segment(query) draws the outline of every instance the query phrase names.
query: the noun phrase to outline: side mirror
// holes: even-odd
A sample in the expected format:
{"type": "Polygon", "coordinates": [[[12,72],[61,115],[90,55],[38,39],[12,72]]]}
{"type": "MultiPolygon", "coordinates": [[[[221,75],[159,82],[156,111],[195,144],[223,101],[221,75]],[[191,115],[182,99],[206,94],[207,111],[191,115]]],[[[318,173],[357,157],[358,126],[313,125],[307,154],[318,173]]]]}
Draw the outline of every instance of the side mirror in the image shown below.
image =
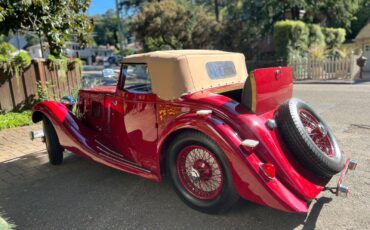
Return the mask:
{"type": "Polygon", "coordinates": [[[61,98],[60,102],[64,105],[70,110],[72,110],[76,102],[74,98],[71,96],[65,96],[61,98]]]}

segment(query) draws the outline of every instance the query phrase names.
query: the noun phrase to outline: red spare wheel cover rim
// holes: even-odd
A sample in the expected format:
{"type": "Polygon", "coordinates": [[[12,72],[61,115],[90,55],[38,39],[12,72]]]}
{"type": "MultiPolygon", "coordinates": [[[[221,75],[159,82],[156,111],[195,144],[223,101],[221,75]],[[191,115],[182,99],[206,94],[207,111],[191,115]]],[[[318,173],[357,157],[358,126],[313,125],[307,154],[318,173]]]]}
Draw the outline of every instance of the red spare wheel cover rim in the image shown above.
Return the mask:
{"type": "Polygon", "coordinates": [[[300,109],[299,112],[299,116],[302,123],[305,129],[312,140],[318,148],[328,156],[330,157],[334,157],[334,147],[327,129],[324,124],[317,119],[313,114],[308,111],[304,109],[300,109]]]}
{"type": "Polygon", "coordinates": [[[224,181],[224,173],[220,163],[216,156],[214,154],[204,147],[196,145],[190,145],[181,150],[177,159],[177,163],[176,167],[178,176],[183,187],[192,195],[198,199],[203,200],[211,200],[217,197],[221,192],[223,187],[224,181]]]}

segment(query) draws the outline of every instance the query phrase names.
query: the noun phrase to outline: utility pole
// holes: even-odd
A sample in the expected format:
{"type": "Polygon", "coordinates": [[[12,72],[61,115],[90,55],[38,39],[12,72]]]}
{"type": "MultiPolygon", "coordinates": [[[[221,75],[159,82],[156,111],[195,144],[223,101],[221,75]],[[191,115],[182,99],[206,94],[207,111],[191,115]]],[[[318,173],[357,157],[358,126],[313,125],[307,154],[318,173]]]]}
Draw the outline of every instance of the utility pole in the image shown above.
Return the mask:
{"type": "Polygon", "coordinates": [[[117,38],[118,38],[120,53],[122,57],[123,55],[123,38],[124,40],[122,24],[121,19],[120,13],[122,6],[120,3],[120,0],[116,0],[116,13],[118,21],[118,31],[117,38]]]}
{"type": "Polygon", "coordinates": [[[41,31],[38,31],[38,35],[40,46],[41,54],[42,58],[47,58],[44,56],[44,52],[42,38],[41,31]]]}

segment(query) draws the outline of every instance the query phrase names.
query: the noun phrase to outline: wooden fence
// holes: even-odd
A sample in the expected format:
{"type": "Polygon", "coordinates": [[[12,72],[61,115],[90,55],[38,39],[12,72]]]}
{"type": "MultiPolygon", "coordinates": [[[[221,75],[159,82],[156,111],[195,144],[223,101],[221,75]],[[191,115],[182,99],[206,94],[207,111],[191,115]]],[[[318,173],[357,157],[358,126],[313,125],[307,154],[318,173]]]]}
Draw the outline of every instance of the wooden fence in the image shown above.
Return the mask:
{"type": "Polygon", "coordinates": [[[350,57],[343,59],[334,58],[330,58],[319,60],[306,59],[294,60],[290,65],[293,69],[294,79],[297,80],[353,80],[355,75],[356,67],[355,57],[352,54],[350,57]]]}
{"type": "Polygon", "coordinates": [[[66,74],[61,73],[62,70],[51,70],[46,62],[42,60],[33,60],[30,66],[26,69],[23,72],[18,78],[14,76],[10,76],[6,73],[0,72],[0,111],[17,111],[28,108],[31,108],[38,98],[37,87],[37,82],[40,82],[43,88],[47,90],[50,98],[54,98],[56,99],[66,95],[72,95],[74,91],[79,87],[80,81],[80,71],[78,67],[72,70],[68,70],[66,74]]]}

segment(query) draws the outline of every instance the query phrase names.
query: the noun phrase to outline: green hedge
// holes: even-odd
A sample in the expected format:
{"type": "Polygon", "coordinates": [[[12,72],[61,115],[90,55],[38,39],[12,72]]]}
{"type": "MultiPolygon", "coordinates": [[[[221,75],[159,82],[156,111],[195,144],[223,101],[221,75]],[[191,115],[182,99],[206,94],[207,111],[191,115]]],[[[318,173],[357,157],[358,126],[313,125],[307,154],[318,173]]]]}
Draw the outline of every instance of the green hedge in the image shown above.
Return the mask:
{"type": "Polygon", "coordinates": [[[340,28],[322,28],[323,33],[325,37],[325,40],[326,46],[328,50],[328,54],[333,55],[340,55],[340,53],[339,49],[341,45],[345,40],[346,33],[344,29],[340,28]]]}
{"type": "Polygon", "coordinates": [[[325,37],[321,27],[319,26],[321,25],[313,24],[308,24],[309,32],[308,42],[309,42],[308,46],[311,47],[320,47],[325,48],[326,44],[325,41],[325,37]]]}
{"type": "Polygon", "coordinates": [[[323,28],[315,24],[306,24],[301,21],[284,20],[276,22],[274,26],[274,43],[278,57],[284,58],[285,62],[290,63],[292,59],[303,58],[309,56],[317,56],[318,51],[322,50],[324,54],[335,55],[340,55],[339,49],[345,40],[345,30],[341,28],[323,28]],[[313,53],[317,55],[312,55],[313,53]]]}
{"type": "Polygon", "coordinates": [[[31,59],[30,55],[26,52],[21,50],[15,55],[12,53],[16,50],[15,49],[12,45],[6,42],[2,42],[1,44],[0,42],[0,68],[2,71],[12,75],[14,75],[18,78],[21,72],[31,64],[31,59]]]}
{"type": "Polygon", "coordinates": [[[304,22],[298,21],[284,20],[286,21],[279,21],[275,23],[274,28],[274,35],[273,35],[276,48],[279,56],[284,58],[288,63],[293,58],[297,56],[297,55],[302,56],[308,47],[308,40],[309,30],[307,26],[304,22]]]}

